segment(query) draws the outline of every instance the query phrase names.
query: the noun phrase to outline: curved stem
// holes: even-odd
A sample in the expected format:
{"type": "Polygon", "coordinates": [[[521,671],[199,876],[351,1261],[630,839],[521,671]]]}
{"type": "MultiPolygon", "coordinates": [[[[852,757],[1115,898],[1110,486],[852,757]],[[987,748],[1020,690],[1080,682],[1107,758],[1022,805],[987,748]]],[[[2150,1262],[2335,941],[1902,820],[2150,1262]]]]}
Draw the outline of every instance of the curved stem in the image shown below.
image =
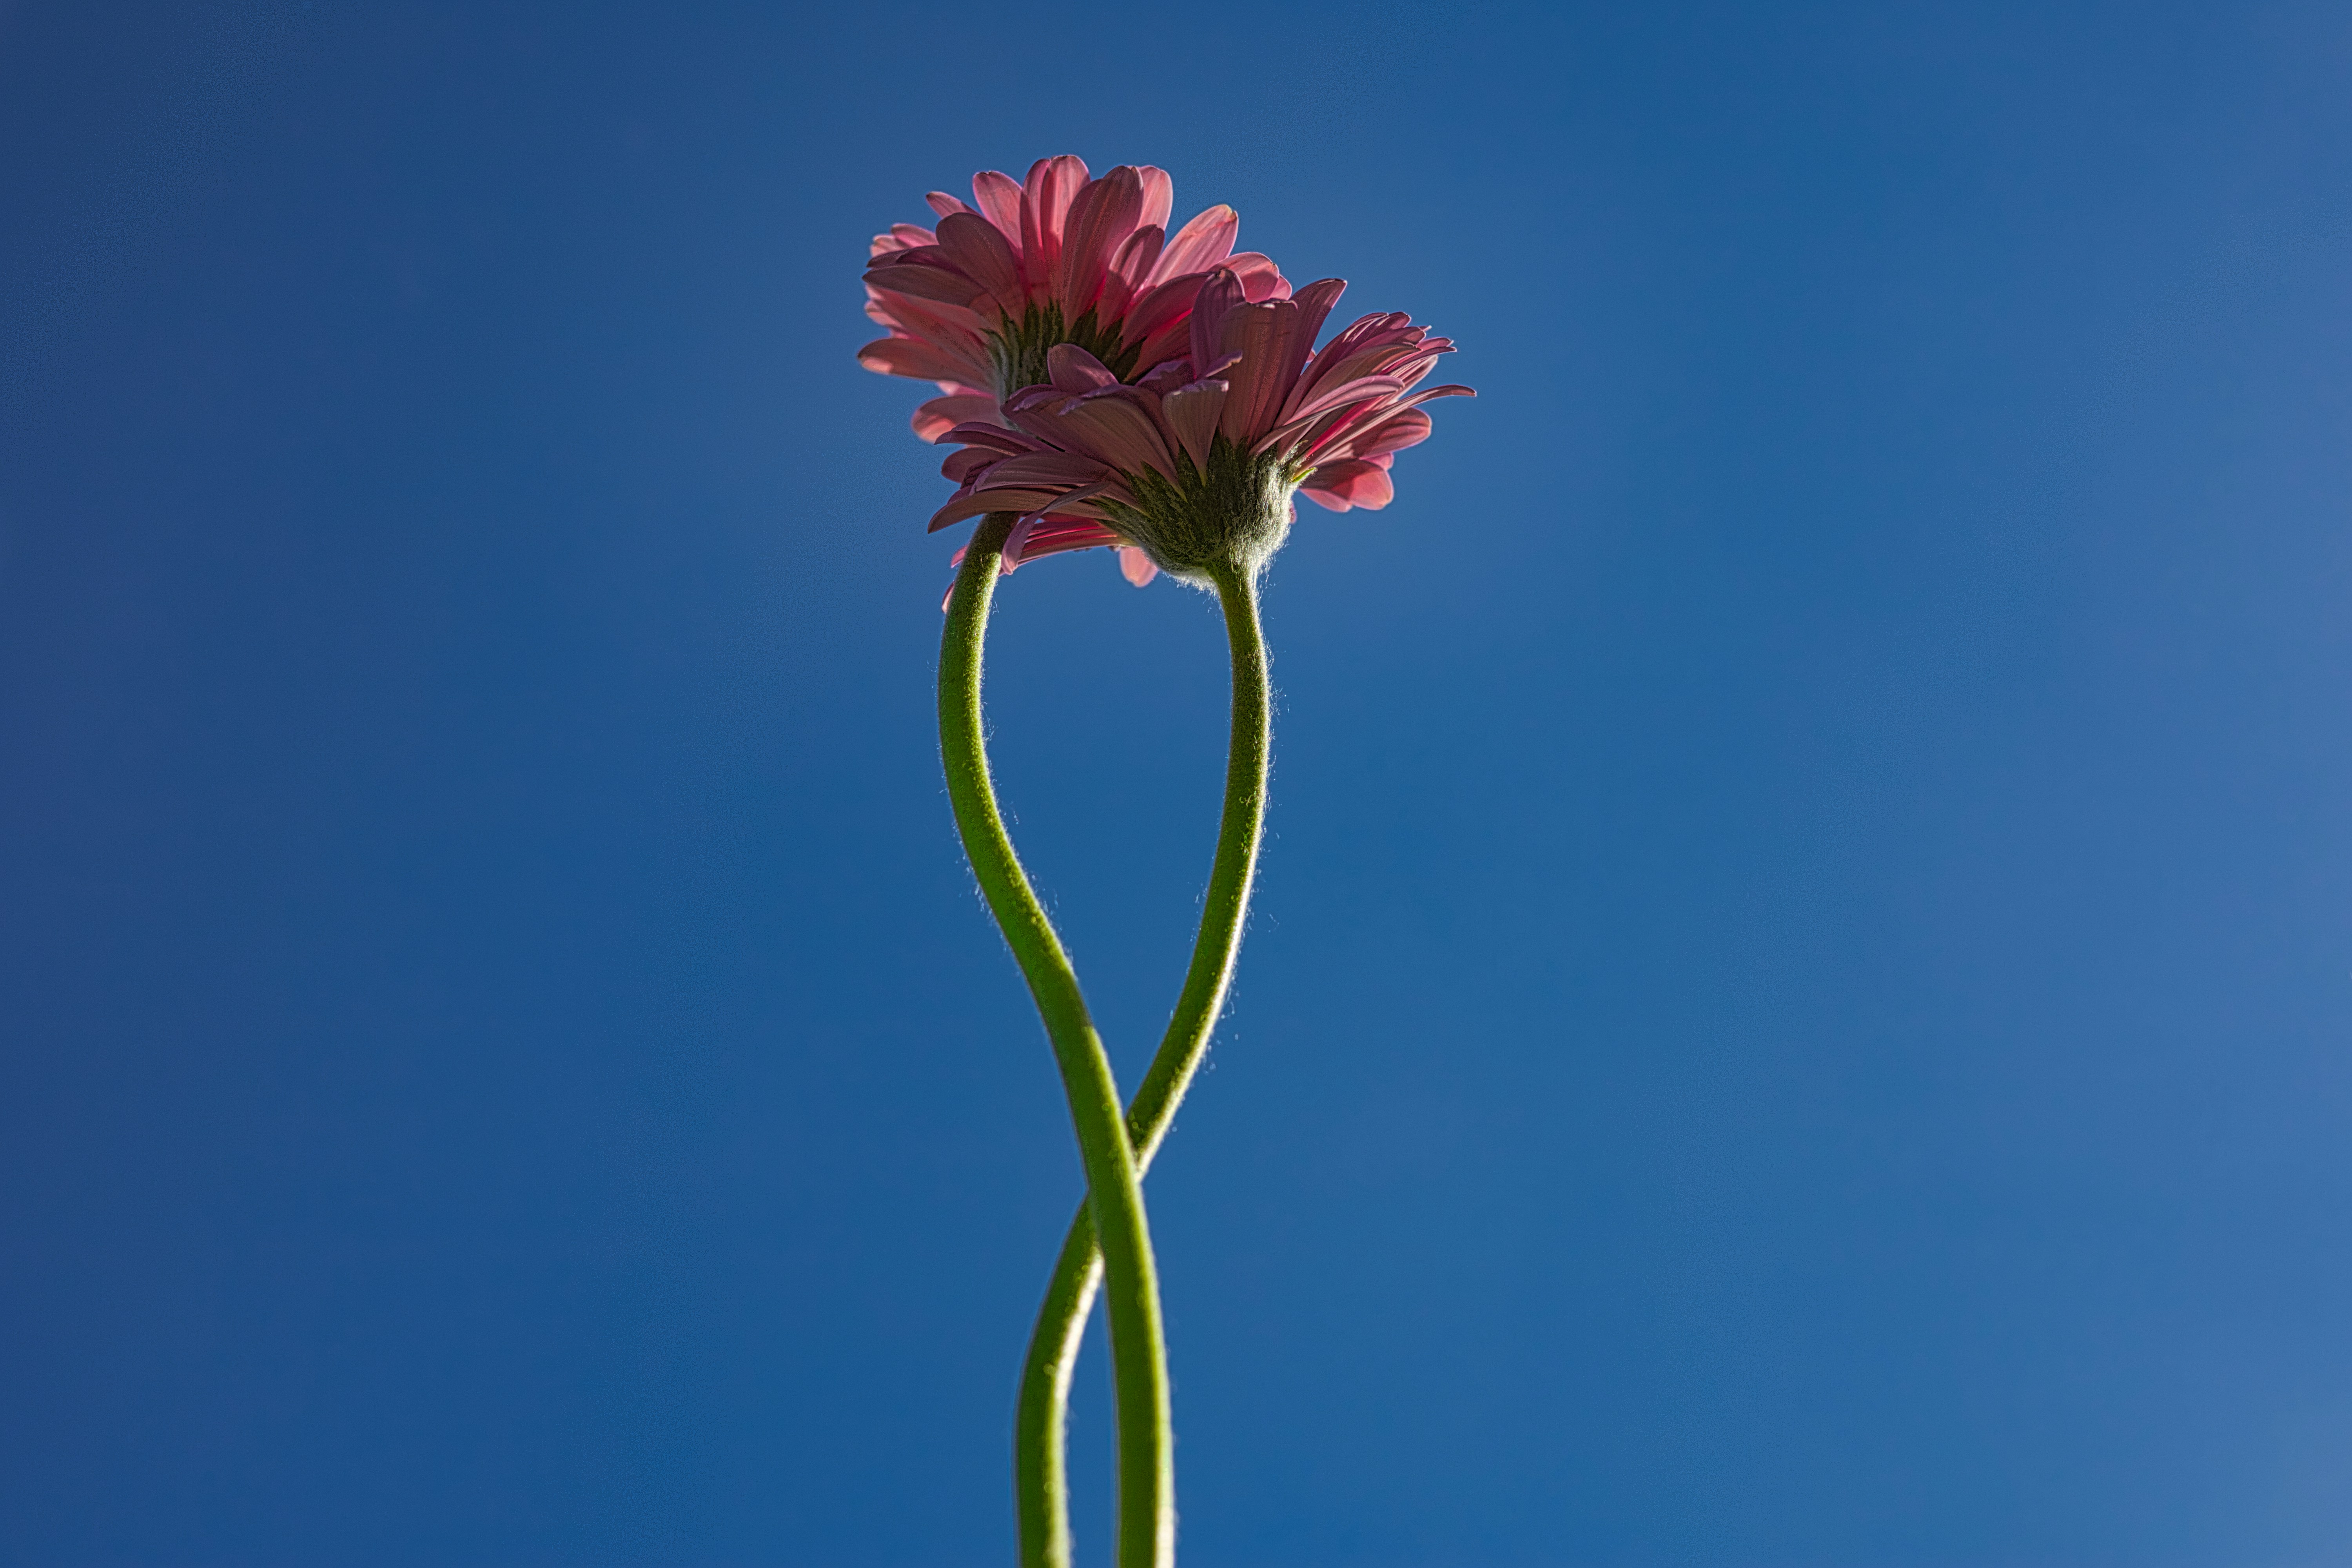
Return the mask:
{"type": "Polygon", "coordinates": [[[968,549],[950,597],[942,645],[939,698],[943,764],[956,823],[984,898],[1017,962],[1046,1028],[1066,1096],[1088,1185],[1088,1210],[1107,1270],[1118,1449],[1118,1568],[1172,1568],[1175,1517],[1170,1392],[1156,1274],[1137,1164],[1107,1054],[1091,1021],[1072,966],[1013,848],[999,812],[989,773],[981,709],[982,648],[1003,546],[1016,519],[1012,513],[984,517],[968,549]]]}
{"type": "MultiPolygon", "coordinates": [[[[1224,805],[1200,930],[1179,1001],[1160,1046],[1128,1110],[1127,1128],[1139,1170],[1149,1167],[1202,1058],[1230,984],[1250,896],[1265,813],[1270,748],[1270,692],[1254,574],[1239,568],[1213,574],[1226,620],[1233,668],[1232,721],[1224,805]]],[[[1090,1207],[1082,1205],[1069,1226],[1034,1330],[1023,1373],[1016,1411],[1015,1483],[1023,1568],[1070,1568],[1073,1549],[1067,1506],[1066,1436],[1068,1394],[1086,1321],[1103,1273],[1090,1207]]]]}

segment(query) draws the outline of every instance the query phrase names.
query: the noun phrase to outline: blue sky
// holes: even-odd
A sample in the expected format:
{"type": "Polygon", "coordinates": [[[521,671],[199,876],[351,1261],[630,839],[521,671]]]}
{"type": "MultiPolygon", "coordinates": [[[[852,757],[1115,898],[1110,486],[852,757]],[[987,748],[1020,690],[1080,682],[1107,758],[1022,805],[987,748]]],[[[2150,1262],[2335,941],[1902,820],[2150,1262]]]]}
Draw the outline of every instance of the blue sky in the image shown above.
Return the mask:
{"type": "MultiPolygon", "coordinates": [[[[1022,1340],[1078,1177],[1046,1050],[961,863],[940,785],[929,701],[948,545],[920,530],[947,488],[904,426],[919,390],[856,369],[864,240],[938,187],[1059,152],[1171,169],[1181,212],[1224,200],[1293,279],[1349,278],[1343,314],[1400,308],[1458,341],[1449,402],[1383,513],[1306,514],[1267,590],[1279,703],[1272,836],[1232,1017],[1151,1186],[1173,1343],[1185,1559],[1205,1565],[2315,1565],[2352,1553],[2352,1069],[2351,635],[2352,26],[2322,5],[965,7],[12,4],[0,25],[0,1560],[28,1564],[1004,1563],[1006,1425],[1022,1340]]],[[[1225,691],[1210,602],[1081,555],[1023,570],[1001,596],[989,698],[1007,805],[1130,1079],[1173,997],[1213,830],[1225,691]]],[[[1078,1387],[1080,1549],[1104,1560],[1108,1434],[1099,1347],[1078,1387]]]]}

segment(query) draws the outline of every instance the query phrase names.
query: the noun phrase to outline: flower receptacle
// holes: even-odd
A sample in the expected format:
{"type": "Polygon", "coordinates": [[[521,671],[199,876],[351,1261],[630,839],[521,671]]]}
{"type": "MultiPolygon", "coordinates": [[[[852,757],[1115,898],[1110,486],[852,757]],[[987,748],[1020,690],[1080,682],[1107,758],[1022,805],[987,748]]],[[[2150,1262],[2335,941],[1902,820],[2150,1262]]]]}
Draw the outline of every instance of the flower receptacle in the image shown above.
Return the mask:
{"type": "Polygon", "coordinates": [[[1177,474],[1171,478],[1150,469],[1123,476],[1137,504],[1106,501],[1102,507],[1116,527],[1162,570],[1198,586],[1211,586],[1213,568],[1231,565],[1255,577],[1285,542],[1295,516],[1295,494],[1305,475],[1282,453],[1246,454],[1220,434],[1213,441],[1205,465],[1196,465],[1188,454],[1177,455],[1177,474]]]}

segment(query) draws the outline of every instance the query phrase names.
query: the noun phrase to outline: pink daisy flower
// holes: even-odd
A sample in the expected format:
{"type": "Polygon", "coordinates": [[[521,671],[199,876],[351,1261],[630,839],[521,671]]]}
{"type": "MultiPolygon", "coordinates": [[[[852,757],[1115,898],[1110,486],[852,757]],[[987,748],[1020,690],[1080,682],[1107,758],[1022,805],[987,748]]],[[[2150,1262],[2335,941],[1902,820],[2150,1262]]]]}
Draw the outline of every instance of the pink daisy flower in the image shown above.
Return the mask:
{"type": "MultiPolygon", "coordinates": [[[[940,217],[935,230],[904,223],[874,238],[867,277],[867,313],[891,333],[860,350],[860,362],[876,372],[936,381],[942,395],[921,404],[910,421],[919,437],[935,442],[964,421],[1004,423],[1000,399],[1047,379],[1046,354],[1057,345],[1076,345],[1113,375],[1133,380],[1187,348],[1189,315],[1201,284],[1215,267],[1231,270],[1251,300],[1286,299],[1290,285],[1264,254],[1233,252],[1239,219],[1230,205],[1212,205],[1170,237],[1172,179],[1154,166],[1121,166],[1095,180],[1080,159],[1066,155],[1039,161],[1022,184],[992,170],[973,176],[971,203],[935,191],[926,199],[940,217]]],[[[1119,568],[1138,586],[1150,581],[1155,570],[1140,551],[1121,547],[1119,568]]],[[[1009,574],[1024,557],[1008,552],[1003,567],[1009,574]]]]}
{"type": "Polygon", "coordinates": [[[1396,313],[1363,316],[1316,351],[1313,343],[1345,282],[1320,279],[1288,298],[1252,299],[1242,275],[1221,266],[1197,289],[1182,348],[1129,385],[1086,346],[1065,342],[1046,352],[1047,380],[1006,397],[1001,416],[959,423],[943,438],[962,447],[941,468],[961,488],[931,521],[933,531],[987,511],[1023,514],[1004,552],[1008,562],[1108,544],[1141,556],[1130,581],[1148,581],[1155,567],[1198,582],[1213,563],[1258,570],[1287,535],[1298,490],[1332,510],[1383,507],[1393,496],[1390,472],[1396,452],[1427,438],[1433,424],[1420,404],[1473,391],[1454,384],[1413,392],[1451,343],[1396,313]]]}
{"type": "Polygon", "coordinates": [[[1037,162],[1023,184],[991,170],[974,175],[971,204],[937,191],[926,199],[940,218],[935,230],[903,223],[875,237],[867,273],[868,313],[891,333],[859,351],[860,362],[876,372],[936,381],[945,395],[921,405],[913,426],[928,441],[969,418],[992,416],[995,400],[1045,379],[1045,355],[1056,343],[1076,343],[1119,377],[1135,378],[1184,348],[1187,319],[1199,285],[1216,266],[1233,270],[1252,300],[1285,299],[1291,289],[1272,261],[1259,253],[1233,253],[1239,220],[1231,206],[1213,205],[1169,237],[1173,181],[1157,167],[1121,166],[1092,180],[1082,160],[1066,155],[1037,162]]]}

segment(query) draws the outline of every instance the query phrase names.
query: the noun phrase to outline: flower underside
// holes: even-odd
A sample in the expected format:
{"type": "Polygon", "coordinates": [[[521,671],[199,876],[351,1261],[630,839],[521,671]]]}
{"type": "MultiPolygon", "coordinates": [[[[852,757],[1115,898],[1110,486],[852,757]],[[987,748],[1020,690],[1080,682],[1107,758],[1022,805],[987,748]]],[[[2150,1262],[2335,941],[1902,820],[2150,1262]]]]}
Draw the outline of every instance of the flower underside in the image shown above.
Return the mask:
{"type": "Polygon", "coordinates": [[[1193,582],[1206,581],[1213,567],[1228,564],[1255,574],[1282,544],[1295,514],[1292,496],[1308,470],[1282,453],[1250,454],[1220,435],[1213,442],[1205,464],[1195,464],[1189,453],[1176,452],[1173,476],[1150,468],[1120,474],[1134,504],[1105,495],[1097,501],[1106,521],[1162,568],[1193,582]]]}
{"type": "Polygon", "coordinates": [[[941,464],[960,490],[932,518],[933,530],[986,512],[1012,512],[1021,520],[1004,543],[1005,567],[1051,553],[1108,545],[1124,547],[1123,568],[1141,563],[1202,583],[1231,566],[1255,574],[1285,539],[1298,492],[1336,511],[1387,504],[1394,454],[1426,438],[1432,425],[1421,404],[1471,391],[1456,384],[1414,390],[1450,343],[1393,311],[1362,317],[1317,348],[1321,325],[1345,287],[1339,279],[1319,279],[1287,298],[1253,300],[1240,275],[1221,266],[1200,286],[1185,322],[1184,354],[1157,363],[1132,383],[1084,347],[1064,342],[1045,348],[1045,379],[1009,395],[994,413],[946,429],[940,439],[962,448],[941,464]]]}
{"type": "Polygon", "coordinates": [[[1002,400],[1018,390],[1049,381],[1047,353],[1057,344],[1071,344],[1086,350],[1122,382],[1135,379],[1142,342],[1124,343],[1118,325],[1100,325],[1091,307],[1073,321],[1066,321],[1061,305],[1054,301],[1028,305],[1018,322],[1000,316],[998,325],[985,333],[986,349],[994,374],[996,395],[1002,400]]]}

